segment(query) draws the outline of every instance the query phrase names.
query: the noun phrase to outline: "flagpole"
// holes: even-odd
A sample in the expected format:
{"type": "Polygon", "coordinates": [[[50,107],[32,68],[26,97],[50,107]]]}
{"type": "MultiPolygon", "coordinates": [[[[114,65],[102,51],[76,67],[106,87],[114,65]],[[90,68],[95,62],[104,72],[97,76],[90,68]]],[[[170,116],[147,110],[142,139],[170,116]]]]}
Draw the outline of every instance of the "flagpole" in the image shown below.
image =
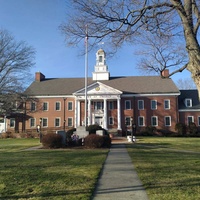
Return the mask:
{"type": "Polygon", "coordinates": [[[85,45],[85,129],[87,126],[87,112],[88,108],[87,103],[87,86],[88,70],[88,28],[86,24],[86,30],[85,45]]]}

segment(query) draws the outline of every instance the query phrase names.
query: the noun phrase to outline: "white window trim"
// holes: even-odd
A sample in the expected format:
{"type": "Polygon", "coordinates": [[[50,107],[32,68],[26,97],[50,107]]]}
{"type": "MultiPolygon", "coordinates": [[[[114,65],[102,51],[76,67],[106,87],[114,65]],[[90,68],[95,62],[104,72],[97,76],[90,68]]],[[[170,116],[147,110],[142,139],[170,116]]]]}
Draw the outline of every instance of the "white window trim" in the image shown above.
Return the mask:
{"type": "Polygon", "coordinates": [[[138,125],[140,127],[144,127],[145,125],[145,121],[144,116],[138,116],[138,125]],[[139,119],[142,118],[143,118],[143,125],[140,125],[140,120],[139,119]]]}
{"type": "MultiPolygon", "coordinates": [[[[12,126],[10,125],[10,128],[15,128],[15,118],[10,118],[10,122],[11,122],[11,120],[14,120],[14,126],[12,126]]],[[[11,123],[10,123],[11,124],[11,123]]]]}
{"type": "Polygon", "coordinates": [[[127,117],[129,120],[130,118],[130,124],[125,126],[131,126],[131,117],[130,116],[126,116],[125,119],[125,124],[126,122],[127,117]]]}
{"type": "Polygon", "coordinates": [[[171,116],[165,116],[164,118],[165,126],[170,127],[171,125],[171,116]],[[169,118],[170,120],[170,125],[167,125],[166,122],[166,118],[169,118]]]}
{"type": "Polygon", "coordinates": [[[61,127],[61,118],[59,117],[55,117],[54,121],[54,125],[55,127],[61,127]],[[56,119],[59,119],[59,125],[57,126],[56,125],[56,119]]]}
{"type": "Polygon", "coordinates": [[[55,104],[55,111],[61,111],[61,102],[60,101],[56,101],[55,104]],[[59,103],[59,110],[56,109],[56,104],[59,103]]]}
{"type": "Polygon", "coordinates": [[[138,100],[138,110],[144,110],[144,100],[138,100]],[[142,102],[143,106],[143,108],[139,108],[139,102],[142,102]]]}
{"type": "Polygon", "coordinates": [[[36,126],[36,118],[30,118],[30,128],[35,128],[36,126]],[[31,120],[34,119],[34,126],[31,126],[31,120]]]}
{"type": "Polygon", "coordinates": [[[192,119],[192,123],[194,123],[194,116],[187,116],[187,125],[189,125],[189,121],[188,118],[191,117],[192,119]]]}
{"type": "Polygon", "coordinates": [[[36,106],[37,106],[36,102],[34,102],[32,100],[31,105],[31,111],[36,111],[36,106]],[[35,105],[35,109],[32,109],[32,106],[33,102],[35,105]]]}
{"type": "Polygon", "coordinates": [[[157,110],[157,100],[151,100],[151,110],[157,110]],[[152,102],[156,102],[156,107],[154,109],[152,106],[152,102]]]}
{"type": "Polygon", "coordinates": [[[43,102],[43,111],[48,111],[49,109],[49,102],[43,102]],[[44,104],[47,103],[47,110],[44,110],[44,104]]]}
{"type": "Polygon", "coordinates": [[[45,127],[43,128],[48,127],[48,118],[44,117],[43,119],[42,117],[42,127],[45,127]],[[46,119],[47,121],[47,126],[43,126],[43,120],[46,119]]]}
{"type": "Polygon", "coordinates": [[[151,126],[155,126],[154,127],[158,126],[158,116],[152,116],[151,119],[151,126]],[[153,125],[152,121],[153,123],[153,118],[156,118],[156,125],[153,125]]]}
{"type": "Polygon", "coordinates": [[[198,122],[198,126],[200,126],[200,116],[198,116],[197,119],[198,122]]]}
{"type": "Polygon", "coordinates": [[[67,126],[69,127],[73,127],[73,117],[68,117],[67,120],[67,126]],[[69,119],[72,119],[72,125],[69,126],[69,119]]]}
{"type": "Polygon", "coordinates": [[[165,99],[164,102],[164,108],[165,110],[169,110],[170,108],[170,99],[165,99]],[[165,105],[166,100],[168,102],[169,108],[166,108],[165,105]]]}
{"type": "Polygon", "coordinates": [[[185,106],[188,107],[192,107],[192,99],[190,98],[186,98],[185,101],[185,106]],[[190,106],[187,106],[187,102],[189,99],[190,103],[190,106]]]}
{"type": "Polygon", "coordinates": [[[73,111],[73,105],[73,101],[68,101],[67,104],[67,110],[69,111],[73,111]],[[69,103],[71,103],[72,105],[72,109],[69,109],[69,103]]]}

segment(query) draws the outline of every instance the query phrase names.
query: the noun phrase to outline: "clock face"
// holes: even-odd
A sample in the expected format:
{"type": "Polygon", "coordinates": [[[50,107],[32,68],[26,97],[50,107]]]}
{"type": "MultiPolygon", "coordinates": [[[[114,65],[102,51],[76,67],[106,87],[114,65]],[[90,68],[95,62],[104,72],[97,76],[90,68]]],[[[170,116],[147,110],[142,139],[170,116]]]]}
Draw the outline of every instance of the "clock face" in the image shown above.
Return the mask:
{"type": "Polygon", "coordinates": [[[95,90],[98,91],[100,90],[100,87],[96,87],[95,90]]]}

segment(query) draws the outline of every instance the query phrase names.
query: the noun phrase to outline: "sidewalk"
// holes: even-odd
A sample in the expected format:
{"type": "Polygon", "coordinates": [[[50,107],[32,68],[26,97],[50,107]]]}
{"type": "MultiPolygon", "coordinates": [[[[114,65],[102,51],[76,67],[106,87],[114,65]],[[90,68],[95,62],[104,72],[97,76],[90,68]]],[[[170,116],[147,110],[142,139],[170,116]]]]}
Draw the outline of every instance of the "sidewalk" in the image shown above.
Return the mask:
{"type": "Polygon", "coordinates": [[[98,181],[96,191],[95,191],[93,200],[120,200],[124,199],[129,200],[148,200],[148,198],[145,189],[144,189],[140,180],[138,177],[133,165],[133,164],[124,144],[120,144],[114,143],[112,145],[109,153],[103,168],[102,173],[98,181]]]}

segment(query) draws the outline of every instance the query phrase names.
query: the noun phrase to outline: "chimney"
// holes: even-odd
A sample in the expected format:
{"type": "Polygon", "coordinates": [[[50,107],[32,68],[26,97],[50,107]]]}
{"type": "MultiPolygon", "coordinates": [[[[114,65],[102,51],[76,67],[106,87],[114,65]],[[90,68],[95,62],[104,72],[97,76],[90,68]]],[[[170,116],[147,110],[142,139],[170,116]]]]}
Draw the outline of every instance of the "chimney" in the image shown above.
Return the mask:
{"type": "Polygon", "coordinates": [[[169,70],[167,69],[163,70],[161,73],[161,77],[164,78],[169,78],[169,70]]]}
{"type": "Polygon", "coordinates": [[[40,82],[44,80],[45,80],[45,76],[40,72],[36,72],[35,75],[35,81],[40,82]]]}

